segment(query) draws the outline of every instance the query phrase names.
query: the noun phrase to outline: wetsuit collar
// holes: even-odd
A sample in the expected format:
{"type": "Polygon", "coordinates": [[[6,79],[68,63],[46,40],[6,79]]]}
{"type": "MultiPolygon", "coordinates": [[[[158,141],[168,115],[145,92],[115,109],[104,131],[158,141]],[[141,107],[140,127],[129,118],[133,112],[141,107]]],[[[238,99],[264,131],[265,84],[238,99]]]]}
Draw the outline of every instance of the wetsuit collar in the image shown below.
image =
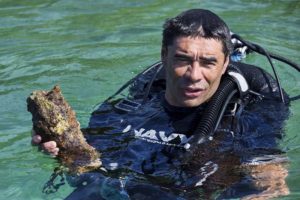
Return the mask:
{"type": "Polygon", "coordinates": [[[166,110],[167,111],[171,112],[186,113],[194,112],[196,110],[203,110],[205,106],[208,103],[204,103],[196,107],[182,107],[174,106],[168,103],[168,102],[165,98],[164,96],[162,99],[162,105],[166,110]]]}

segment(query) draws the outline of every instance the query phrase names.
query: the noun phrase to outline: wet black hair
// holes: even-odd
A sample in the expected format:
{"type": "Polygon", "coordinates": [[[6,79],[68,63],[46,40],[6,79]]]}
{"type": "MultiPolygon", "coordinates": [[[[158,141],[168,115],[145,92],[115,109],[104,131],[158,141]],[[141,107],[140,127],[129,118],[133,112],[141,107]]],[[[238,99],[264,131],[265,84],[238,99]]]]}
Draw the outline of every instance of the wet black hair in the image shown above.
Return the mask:
{"type": "Polygon", "coordinates": [[[183,12],[177,16],[173,18],[166,20],[166,21],[163,27],[163,31],[162,46],[166,47],[172,44],[175,38],[182,36],[201,37],[209,39],[215,39],[221,41],[223,45],[223,52],[225,56],[229,56],[232,51],[232,46],[230,32],[228,27],[222,19],[212,12],[208,10],[200,9],[192,9],[183,12]]]}

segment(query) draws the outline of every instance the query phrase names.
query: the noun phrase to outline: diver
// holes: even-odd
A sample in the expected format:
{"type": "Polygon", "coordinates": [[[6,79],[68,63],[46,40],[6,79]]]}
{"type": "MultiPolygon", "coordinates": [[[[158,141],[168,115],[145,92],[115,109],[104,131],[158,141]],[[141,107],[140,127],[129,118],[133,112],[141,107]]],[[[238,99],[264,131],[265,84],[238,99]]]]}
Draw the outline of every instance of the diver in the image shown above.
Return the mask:
{"type": "MultiPolygon", "coordinates": [[[[284,180],[286,172],[282,165],[273,163],[285,163],[286,159],[278,146],[278,142],[282,137],[282,128],[285,120],[288,116],[288,108],[289,98],[270,74],[258,67],[239,62],[234,62],[231,56],[234,50],[231,33],[223,20],[210,11],[202,9],[192,9],[183,12],[177,16],[167,20],[164,24],[161,53],[161,62],[156,63],[131,80],[114,95],[106,100],[92,113],[88,127],[84,130],[88,142],[100,151],[104,170],[77,177],[69,177],[69,183],[77,189],[65,199],[206,199],[216,195],[213,191],[219,191],[219,199],[233,198],[264,193],[263,188],[268,187],[281,192],[275,195],[283,195],[289,192],[284,180]],[[257,178],[262,172],[256,167],[258,162],[266,165],[265,170],[276,169],[281,176],[268,185],[260,185],[250,178],[254,172],[257,178]],[[126,87],[129,92],[125,97],[120,94],[126,87]],[[241,166],[246,166],[244,172],[241,166]]],[[[40,145],[45,151],[54,156],[60,152],[53,141],[41,143],[41,138],[37,133],[32,136],[32,143],[40,145]]],[[[276,194],[271,189],[270,195],[276,194]]]]}

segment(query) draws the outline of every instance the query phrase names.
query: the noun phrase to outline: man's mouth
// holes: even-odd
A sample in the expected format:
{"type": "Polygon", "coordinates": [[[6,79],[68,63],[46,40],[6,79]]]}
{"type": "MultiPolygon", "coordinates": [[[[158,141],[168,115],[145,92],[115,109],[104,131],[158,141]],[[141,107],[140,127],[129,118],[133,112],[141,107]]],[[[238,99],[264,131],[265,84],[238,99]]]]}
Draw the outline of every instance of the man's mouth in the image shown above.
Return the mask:
{"type": "Polygon", "coordinates": [[[204,91],[204,89],[198,88],[191,88],[187,87],[189,88],[184,88],[184,95],[188,98],[195,98],[200,96],[204,91]]]}

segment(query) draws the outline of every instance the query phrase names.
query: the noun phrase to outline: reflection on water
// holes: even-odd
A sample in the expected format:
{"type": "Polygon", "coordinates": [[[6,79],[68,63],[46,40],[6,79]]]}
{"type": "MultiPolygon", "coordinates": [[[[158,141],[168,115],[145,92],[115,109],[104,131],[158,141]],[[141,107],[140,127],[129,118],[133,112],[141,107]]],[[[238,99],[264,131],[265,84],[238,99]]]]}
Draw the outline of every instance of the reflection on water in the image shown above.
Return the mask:
{"type": "MultiPolygon", "coordinates": [[[[193,175],[191,179],[198,180],[197,184],[203,189],[201,196],[204,199],[233,199],[237,198],[246,199],[270,199],[276,197],[280,197],[288,195],[290,191],[286,181],[288,175],[288,171],[287,169],[289,161],[285,154],[264,155],[250,158],[243,162],[242,163],[240,157],[233,153],[214,154],[213,148],[209,148],[201,148],[197,150],[202,152],[200,153],[195,153],[198,155],[192,156],[191,162],[186,167],[188,171],[192,171],[193,175]],[[203,160],[210,160],[202,165],[203,160]]],[[[199,193],[194,193],[189,194],[187,199],[195,199],[199,198],[199,193]]]]}
{"type": "Polygon", "coordinates": [[[104,175],[101,173],[89,173],[78,176],[68,177],[68,182],[77,188],[65,199],[71,200],[84,199],[86,200],[107,199],[119,200],[117,199],[130,199],[134,200],[145,199],[166,199],[227,199],[269,199],[284,196],[289,194],[289,189],[286,182],[286,178],[288,174],[286,167],[287,163],[277,163],[269,162],[256,164],[239,165],[236,157],[230,156],[225,159],[221,163],[217,164],[211,161],[208,162],[198,169],[198,173],[191,177],[186,176],[186,178],[198,180],[197,184],[198,188],[192,187],[170,187],[162,180],[156,179],[156,184],[150,184],[143,181],[137,182],[131,182],[126,175],[113,178],[113,176],[104,175]]]}
{"type": "Polygon", "coordinates": [[[288,195],[289,193],[289,189],[285,180],[288,174],[288,172],[286,168],[283,164],[277,163],[279,164],[264,164],[248,166],[244,167],[247,169],[247,174],[249,174],[250,178],[252,181],[253,189],[258,190],[258,194],[254,194],[248,195],[242,199],[268,199],[280,196],[288,195]]]}

